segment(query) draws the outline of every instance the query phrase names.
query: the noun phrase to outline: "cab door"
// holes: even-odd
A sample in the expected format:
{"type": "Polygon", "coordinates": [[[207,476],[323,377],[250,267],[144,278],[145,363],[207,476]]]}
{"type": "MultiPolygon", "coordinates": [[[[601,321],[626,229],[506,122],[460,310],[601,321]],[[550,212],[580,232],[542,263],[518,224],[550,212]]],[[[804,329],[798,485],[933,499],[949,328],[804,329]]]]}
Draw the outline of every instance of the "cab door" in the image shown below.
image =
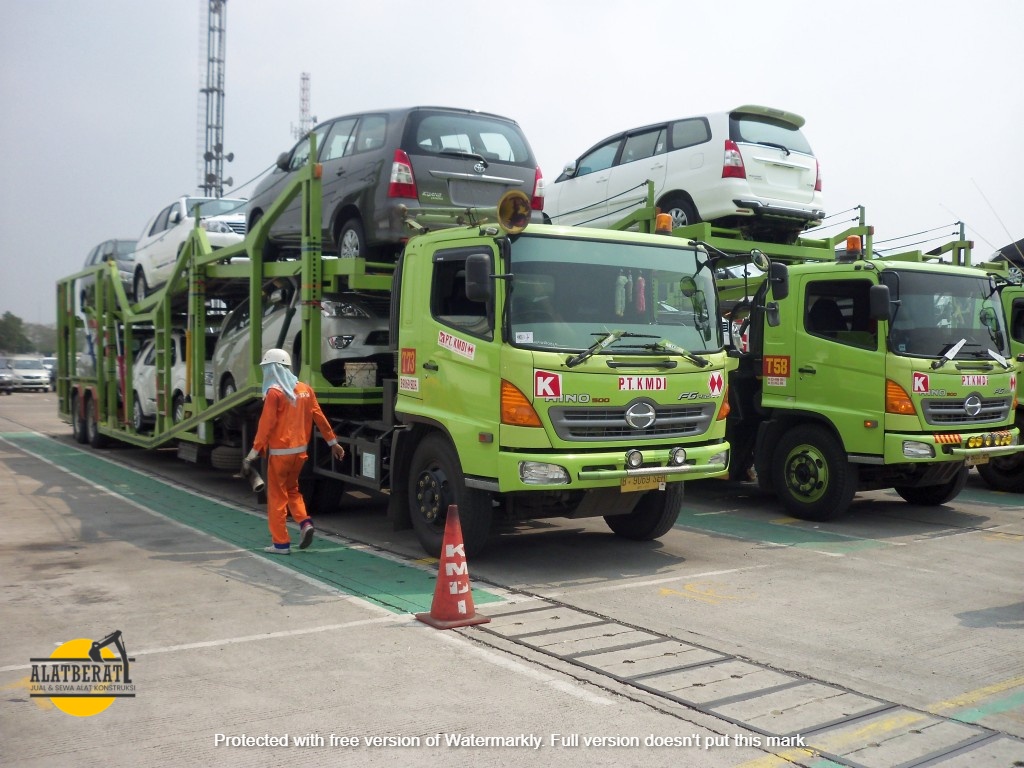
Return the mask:
{"type": "MultiPolygon", "coordinates": [[[[487,244],[438,250],[429,257],[429,270],[430,288],[429,311],[409,315],[407,301],[416,301],[412,290],[403,290],[403,319],[399,338],[401,372],[399,394],[409,395],[404,407],[444,426],[457,446],[479,446],[469,455],[459,454],[465,473],[494,476],[496,472],[497,429],[499,419],[500,341],[495,329],[494,308],[490,303],[469,301],[465,293],[465,261],[469,255],[483,252],[494,258],[492,246],[487,244]],[[494,438],[488,443],[481,439],[486,433],[494,438]]],[[[409,285],[412,269],[405,273],[404,282],[409,285]]]]}
{"type": "Polygon", "coordinates": [[[846,452],[882,454],[884,440],[885,356],[877,323],[869,319],[869,290],[872,281],[851,276],[845,279],[807,279],[802,288],[802,316],[796,319],[793,371],[796,401],[801,409],[819,414],[840,429],[846,452]]]}

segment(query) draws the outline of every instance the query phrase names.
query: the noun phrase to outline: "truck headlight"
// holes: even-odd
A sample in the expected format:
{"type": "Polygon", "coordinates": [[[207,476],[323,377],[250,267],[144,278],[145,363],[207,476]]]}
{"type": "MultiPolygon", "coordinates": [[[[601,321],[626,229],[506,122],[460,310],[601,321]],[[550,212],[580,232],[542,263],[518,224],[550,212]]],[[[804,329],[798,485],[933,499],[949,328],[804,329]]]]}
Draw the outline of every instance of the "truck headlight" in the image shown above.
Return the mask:
{"type": "Polygon", "coordinates": [[[571,481],[565,468],[558,465],[531,461],[524,461],[519,464],[520,479],[524,484],[535,485],[567,484],[571,481]]]}
{"type": "Polygon", "coordinates": [[[908,441],[903,441],[903,455],[908,458],[917,459],[930,459],[935,457],[935,453],[932,446],[926,443],[915,441],[908,441]]]}

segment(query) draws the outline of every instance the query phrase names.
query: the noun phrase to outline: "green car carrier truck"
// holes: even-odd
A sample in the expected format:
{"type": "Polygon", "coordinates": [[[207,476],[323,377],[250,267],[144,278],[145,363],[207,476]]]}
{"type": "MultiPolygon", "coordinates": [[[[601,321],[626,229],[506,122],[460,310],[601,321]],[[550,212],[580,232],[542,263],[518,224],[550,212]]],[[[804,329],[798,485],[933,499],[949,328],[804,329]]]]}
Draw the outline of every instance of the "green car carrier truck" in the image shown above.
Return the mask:
{"type": "Polygon", "coordinates": [[[301,346],[290,351],[299,377],[312,385],[347,454],[336,462],[318,435],[313,438],[304,486],[316,506],[334,506],[343,492],[358,488],[389,492],[388,514],[397,528],[411,527],[429,555],[440,551],[448,505],[458,505],[467,553],[480,550],[496,522],[548,517],[602,517],[619,536],[641,540],[657,538],[670,530],[681,508],[684,480],[722,476],[729,467],[727,380],[738,360],[728,355],[714,311],[716,286],[703,251],[683,240],[643,233],[528,225],[514,192],[495,209],[451,211],[448,222],[412,220],[410,240],[396,263],[324,257],[319,244],[320,190],[319,166],[309,165],[238,245],[214,251],[198,226],[184,247],[168,284],[136,304],[107,266],[80,272],[58,281],[59,411],[80,441],[98,447],[111,440],[146,448],[176,445],[182,458],[237,470],[252,440],[260,407],[262,350],[280,344],[251,322],[248,378],[219,388],[216,347],[224,313],[246,300],[258,320],[272,299],[274,280],[289,277],[302,291],[292,322],[301,323],[301,346]],[[325,292],[356,291],[387,298],[390,308],[390,362],[339,387],[324,376],[321,355],[321,303],[325,292]],[[133,424],[133,352],[149,337],[156,347],[157,417],[151,429],[133,424]],[[300,259],[268,261],[263,256],[270,224],[299,195],[305,224],[300,259]],[[184,392],[172,392],[172,338],[184,334],[187,381],[184,392]],[[76,283],[92,278],[96,287],[91,305],[81,307],[76,283]]]}

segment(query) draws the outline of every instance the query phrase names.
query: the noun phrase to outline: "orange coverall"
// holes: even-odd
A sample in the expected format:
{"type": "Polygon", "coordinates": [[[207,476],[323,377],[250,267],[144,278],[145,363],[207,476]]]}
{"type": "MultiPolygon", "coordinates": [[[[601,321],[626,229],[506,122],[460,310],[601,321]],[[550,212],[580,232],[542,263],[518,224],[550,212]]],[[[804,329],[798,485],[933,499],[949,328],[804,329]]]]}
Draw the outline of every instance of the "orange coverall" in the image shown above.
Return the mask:
{"type": "Polygon", "coordinates": [[[313,421],[329,444],[336,442],[336,436],[319,406],[313,391],[306,383],[298,382],[295,387],[296,400],[293,405],[287,396],[276,386],[267,391],[252,450],[262,453],[267,449],[268,465],[266,485],[268,501],[268,524],[274,545],[291,545],[286,522],[289,509],[294,520],[301,525],[308,517],[298,481],[300,471],[307,457],[306,450],[311,436],[313,421]]]}

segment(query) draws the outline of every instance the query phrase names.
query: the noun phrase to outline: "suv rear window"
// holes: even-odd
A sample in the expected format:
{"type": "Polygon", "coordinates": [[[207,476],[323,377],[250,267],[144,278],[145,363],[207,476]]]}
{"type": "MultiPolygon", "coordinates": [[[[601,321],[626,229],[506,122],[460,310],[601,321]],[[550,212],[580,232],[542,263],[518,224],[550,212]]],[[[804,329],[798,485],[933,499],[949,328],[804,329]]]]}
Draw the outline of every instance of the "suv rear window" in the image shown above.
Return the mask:
{"type": "Polygon", "coordinates": [[[768,117],[745,116],[730,118],[730,138],[735,142],[758,143],[783,147],[790,151],[813,155],[812,149],[800,130],[785,122],[774,120],[768,117]]]}
{"type": "Polygon", "coordinates": [[[402,147],[409,154],[431,155],[450,150],[479,154],[489,161],[496,161],[533,168],[535,164],[525,141],[516,124],[481,115],[456,114],[440,112],[415,112],[410,117],[402,147]]]}

